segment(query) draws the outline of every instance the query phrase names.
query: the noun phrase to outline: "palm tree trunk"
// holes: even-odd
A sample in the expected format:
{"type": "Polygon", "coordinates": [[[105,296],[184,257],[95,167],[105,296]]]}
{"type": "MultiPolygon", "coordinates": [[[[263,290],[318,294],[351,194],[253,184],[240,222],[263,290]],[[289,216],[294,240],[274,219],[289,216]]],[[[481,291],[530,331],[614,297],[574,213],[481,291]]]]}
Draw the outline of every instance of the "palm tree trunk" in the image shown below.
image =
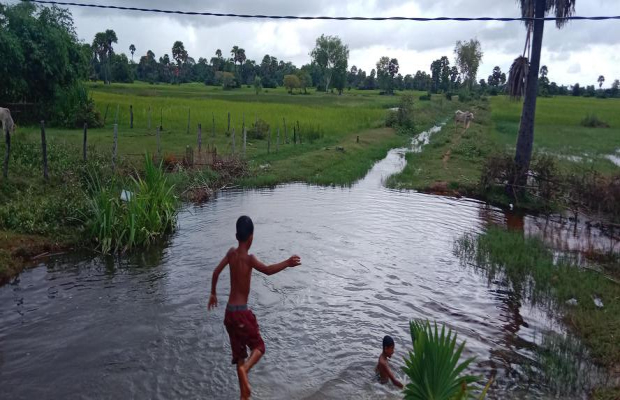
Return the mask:
{"type": "Polygon", "coordinates": [[[535,18],[537,18],[534,23],[531,60],[526,85],[526,89],[517,142],[515,158],[516,169],[512,184],[511,194],[523,193],[527,180],[527,175],[529,170],[533,147],[535,114],[537,98],[538,78],[544,29],[544,20],[546,0],[536,0],[535,11],[535,18]]]}

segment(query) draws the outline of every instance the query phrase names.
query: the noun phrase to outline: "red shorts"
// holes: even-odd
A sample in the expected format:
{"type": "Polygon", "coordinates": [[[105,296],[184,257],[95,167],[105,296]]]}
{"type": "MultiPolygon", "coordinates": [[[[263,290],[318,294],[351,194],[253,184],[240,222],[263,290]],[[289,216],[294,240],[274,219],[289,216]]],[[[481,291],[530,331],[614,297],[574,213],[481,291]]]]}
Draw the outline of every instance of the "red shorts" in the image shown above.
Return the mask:
{"type": "Polygon", "coordinates": [[[248,357],[247,346],[252,350],[256,349],[265,354],[265,346],[263,340],[260,335],[258,323],[252,311],[248,309],[236,311],[231,311],[226,309],[224,323],[229,335],[232,352],[232,363],[237,364],[239,360],[243,360],[248,357]]]}

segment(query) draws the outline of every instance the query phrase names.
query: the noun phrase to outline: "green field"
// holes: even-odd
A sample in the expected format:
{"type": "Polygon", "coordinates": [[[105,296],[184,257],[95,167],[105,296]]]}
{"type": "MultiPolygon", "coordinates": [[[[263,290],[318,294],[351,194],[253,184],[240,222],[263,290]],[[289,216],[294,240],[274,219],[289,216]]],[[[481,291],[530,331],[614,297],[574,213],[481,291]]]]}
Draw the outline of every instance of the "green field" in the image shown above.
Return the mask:
{"type": "MultiPolygon", "coordinates": [[[[511,101],[503,95],[471,104],[459,104],[460,109],[473,111],[476,117],[469,130],[460,129],[456,133],[453,121],[449,121],[444,129],[433,137],[422,153],[407,155],[408,165],[402,173],[391,178],[387,184],[393,187],[435,191],[443,191],[473,194],[480,178],[481,167],[488,156],[502,152],[513,153],[516,145],[522,103],[511,101]]],[[[561,170],[574,172],[592,168],[605,175],[620,174],[620,168],[605,157],[616,154],[620,147],[620,99],[606,99],[566,97],[539,98],[536,118],[534,152],[554,155],[561,170]],[[596,113],[599,119],[609,124],[610,128],[590,128],[581,126],[581,120],[589,113],[596,113]]]]}
{"type": "MultiPolygon", "coordinates": [[[[309,90],[307,94],[289,94],[284,88],[266,89],[257,95],[252,87],[230,90],[198,84],[186,84],[178,86],[137,83],[107,85],[89,84],[90,92],[96,103],[97,108],[105,118],[105,128],[89,129],[88,144],[109,155],[113,142],[113,123],[118,120],[118,154],[127,161],[137,160],[146,152],[157,154],[156,126],[162,125],[161,142],[162,156],[173,155],[178,159],[182,158],[188,145],[197,152],[197,139],[198,123],[202,125],[202,149],[216,147],[218,155],[230,155],[233,151],[233,128],[235,132],[234,149],[242,157],[243,120],[249,130],[257,118],[265,121],[271,127],[271,141],[248,139],[245,158],[249,161],[253,176],[240,182],[248,186],[271,185],[284,182],[299,181],[322,184],[349,184],[362,177],[375,161],[383,157],[389,149],[404,144],[407,139],[390,129],[383,129],[388,108],[397,107],[401,96],[381,96],[375,91],[347,91],[340,95],[309,90]],[[293,126],[299,128],[302,143],[293,144],[293,126]],[[133,106],[134,126],[130,128],[130,106],[133,106]],[[232,120],[228,131],[228,113],[232,120]],[[149,114],[152,118],[149,130],[149,114]]],[[[410,92],[416,99],[415,110],[420,131],[451,113],[448,103],[438,98],[431,102],[420,102],[416,100],[422,93],[410,92]]],[[[50,128],[47,132],[49,142],[60,146],[79,148],[82,142],[82,131],[50,128]]],[[[39,127],[20,127],[15,140],[39,140],[39,127]]]]}

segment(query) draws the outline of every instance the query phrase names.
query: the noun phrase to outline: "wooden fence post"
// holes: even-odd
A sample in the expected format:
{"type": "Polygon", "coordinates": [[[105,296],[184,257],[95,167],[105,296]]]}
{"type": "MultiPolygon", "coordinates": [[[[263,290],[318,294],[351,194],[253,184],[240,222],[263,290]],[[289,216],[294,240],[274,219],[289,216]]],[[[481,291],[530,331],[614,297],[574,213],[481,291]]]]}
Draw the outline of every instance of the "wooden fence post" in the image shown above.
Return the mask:
{"type": "Polygon", "coordinates": [[[233,126],[232,133],[232,154],[235,155],[235,129],[233,126]]]}
{"type": "Polygon", "coordinates": [[[270,150],[271,134],[271,128],[269,128],[268,136],[267,141],[268,147],[267,151],[268,149],[268,154],[270,154],[270,150]]]}
{"type": "Polygon", "coordinates": [[[287,132],[286,122],[285,118],[283,118],[284,132],[284,141],[287,145],[289,142],[287,132]]]}
{"type": "Polygon", "coordinates": [[[43,173],[43,177],[46,182],[49,181],[47,155],[47,148],[45,128],[45,124],[44,120],[41,120],[40,124],[41,128],[41,137],[42,153],[43,173]]]}
{"type": "Polygon", "coordinates": [[[5,137],[6,145],[5,152],[4,165],[3,172],[4,178],[8,178],[8,167],[10,155],[11,147],[11,134],[9,128],[8,130],[8,126],[4,125],[5,131],[5,137]]]}
{"type": "Polygon", "coordinates": [[[130,129],[133,129],[134,114],[133,113],[133,107],[134,106],[130,105],[130,129]]]}
{"type": "Polygon", "coordinates": [[[230,134],[230,129],[231,119],[230,112],[228,112],[228,124],[227,133],[230,134]]]}
{"type": "Polygon", "coordinates": [[[244,125],[243,130],[243,155],[245,158],[246,154],[247,136],[247,129],[244,125]]]}
{"type": "Polygon", "coordinates": [[[121,106],[117,104],[117,108],[115,116],[115,122],[114,122],[117,126],[118,122],[118,119],[120,107],[121,106]]]}
{"type": "Polygon", "coordinates": [[[301,132],[300,128],[299,121],[297,121],[297,133],[299,137],[299,143],[302,144],[303,144],[301,132]]]}
{"type": "Polygon", "coordinates": [[[114,124],[114,136],[113,145],[112,162],[113,170],[115,167],[116,163],[117,151],[118,131],[118,124],[114,124]]]}
{"type": "Polygon", "coordinates": [[[83,140],[83,161],[87,162],[87,134],[88,126],[86,122],[84,123],[83,140]]]}
{"type": "Polygon", "coordinates": [[[187,129],[186,134],[189,134],[190,132],[191,115],[191,108],[188,108],[188,118],[187,129]]]}
{"type": "Polygon", "coordinates": [[[198,127],[198,142],[197,140],[198,146],[198,148],[199,160],[200,158],[202,143],[202,132],[201,125],[199,122],[198,127]]]}
{"type": "Polygon", "coordinates": [[[152,111],[151,106],[149,106],[148,113],[148,130],[150,134],[151,128],[151,121],[152,111]]]}
{"type": "Polygon", "coordinates": [[[160,131],[163,130],[163,108],[160,108],[160,125],[159,127],[160,131]]]}
{"type": "Polygon", "coordinates": [[[276,153],[278,153],[279,149],[280,141],[280,129],[278,126],[277,133],[276,149],[276,153]]]}
{"type": "Polygon", "coordinates": [[[106,109],[105,111],[103,123],[105,127],[106,120],[108,115],[109,105],[109,104],[106,105],[106,109]]]}
{"type": "Polygon", "coordinates": [[[161,161],[161,127],[157,127],[157,147],[158,161],[161,161]]]}
{"type": "Polygon", "coordinates": [[[293,142],[295,146],[297,143],[297,133],[295,125],[293,125],[293,142]]]}

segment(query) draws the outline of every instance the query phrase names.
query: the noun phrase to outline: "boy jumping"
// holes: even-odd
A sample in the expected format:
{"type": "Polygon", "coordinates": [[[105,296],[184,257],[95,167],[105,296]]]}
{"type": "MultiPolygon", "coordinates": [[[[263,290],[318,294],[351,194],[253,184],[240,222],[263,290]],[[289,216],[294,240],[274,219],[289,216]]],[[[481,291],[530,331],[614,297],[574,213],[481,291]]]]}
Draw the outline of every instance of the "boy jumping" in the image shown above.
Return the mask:
{"type": "Polygon", "coordinates": [[[383,339],[383,349],[382,353],[379,358],[378,363],[376,367],[376,372],[379,378],[379,381],[383,384],[387,383],[389,379],[396,386],[401,389],[404,387],[402,383],[396,379],[390,368],[388,363],[388,359],[391,358],[394,352],[395,345],[394,341],[391,337],[386,335],[383,339]]]}
{"type": "Polygon", "coordinates": [[[230,340],[233,355],[232,363],[237,365],[237,371],[239,382],[241,400],[249,399],[251,395],[251,389],[249,384],[248,373],[251,369],[260,359],[265,352],[265,346],[260,334],[258,324],[254,315],[247,305],[247,301],[250,289],[252,268],[267,275],[275,274],[289,267],[294,267],[301,264],[300,257],[295,255],[280,263],[267,266],[248,252],[252,244],[254,227],[251,218],[243,216],[236,221],[236,237],[239,243],[237,248],[231,248],[213,272],[211,291],[208,307],[209,310],[217,306],[216,288],[219,276],[226,265],[230,265],[231,288],[224,321],[230,340]],[[252,349],[249,359],[246,347],[252,349]]]}

